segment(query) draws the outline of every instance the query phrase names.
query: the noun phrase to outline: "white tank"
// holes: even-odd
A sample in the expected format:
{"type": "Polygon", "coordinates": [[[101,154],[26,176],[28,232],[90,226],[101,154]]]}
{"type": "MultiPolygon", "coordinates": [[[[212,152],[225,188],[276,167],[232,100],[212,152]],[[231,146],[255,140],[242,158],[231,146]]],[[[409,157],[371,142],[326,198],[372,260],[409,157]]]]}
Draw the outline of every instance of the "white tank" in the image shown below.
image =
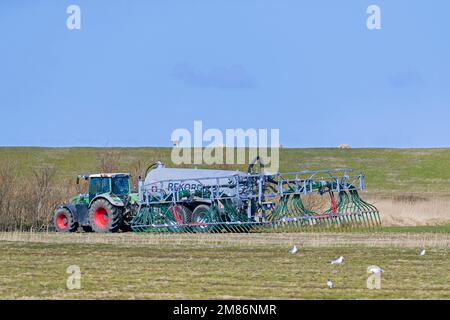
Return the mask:
{"type": "Polygon", "coordinates": [[[178,168],[167,168],[160,163],[156,168],[150,171],[145,178],[143,186],[143,190],[152,193],[158,192],[162,189],[167,192],[183,189],[196,190],[203,188],[201,187],[219,185],[223,186],[235,183],[235,178],[238,176],[246,176],[247,174],[237,170],[220,170],[200,169],[178,168]]]}

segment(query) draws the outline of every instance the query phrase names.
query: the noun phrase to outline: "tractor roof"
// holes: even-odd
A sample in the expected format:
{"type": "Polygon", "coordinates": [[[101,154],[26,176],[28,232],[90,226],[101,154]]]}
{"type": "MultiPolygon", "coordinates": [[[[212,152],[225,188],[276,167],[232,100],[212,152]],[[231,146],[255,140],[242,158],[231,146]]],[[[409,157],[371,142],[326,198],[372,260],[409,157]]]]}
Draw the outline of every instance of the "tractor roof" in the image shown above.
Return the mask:
{"type": "Polygon", "coordinates": [[[100,174],[95,174],[89,175],[90,178],[94,178],[107,177],[109,178],[121,176],[130,176],[130,174],[128,173],[98,173],[100,174]]]}

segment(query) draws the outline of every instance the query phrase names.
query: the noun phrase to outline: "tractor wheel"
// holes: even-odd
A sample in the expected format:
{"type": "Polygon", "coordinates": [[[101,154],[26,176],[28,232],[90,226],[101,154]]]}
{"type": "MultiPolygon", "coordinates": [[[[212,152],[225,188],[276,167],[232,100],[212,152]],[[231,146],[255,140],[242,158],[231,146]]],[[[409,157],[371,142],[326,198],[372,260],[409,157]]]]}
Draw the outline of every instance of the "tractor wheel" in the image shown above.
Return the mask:
{"type": "Polygon", "coordinates": [[[103,233],[114,232],[118,231],[122,223],[122,210],[119,208],[114,206],[105,199],[98,199],[93,203],[89,209],[89,223],[92,228],[95,232],[99,232],[103,233]]]}
{"type": "Polygon", "coordinates": [[[64,208],[60,208],[55,211],[53,222],[53,223],[57,232],[73,232],[77,231],[78,225],[74,220],[72,214],[68,209],[64,208]]]}
{"type": "Polygon", "coordinates": [[[210,215],[210,206],[203,204],[196,206],[191,216],[190,223],[194,226],[193,229],[198,232],[205,232],[212,228],[211,227],[211,226],[206,225],[206,223],[211,222],[210,215]]]}

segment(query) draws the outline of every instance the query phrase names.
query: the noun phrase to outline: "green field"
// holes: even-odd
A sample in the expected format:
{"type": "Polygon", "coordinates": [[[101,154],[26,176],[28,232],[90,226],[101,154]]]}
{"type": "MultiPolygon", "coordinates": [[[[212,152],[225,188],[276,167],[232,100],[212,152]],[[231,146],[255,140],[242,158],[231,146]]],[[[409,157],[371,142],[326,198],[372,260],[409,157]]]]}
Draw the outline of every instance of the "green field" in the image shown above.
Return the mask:
{"type": "MultiPolygon", "coordinates": [[[[445,195],[450,194],[450,149],[339,149],[335,148],[295,149],[289,149],[283,148],[280,153],[280,171],[294,171],[312,169],[329,169],[346,167],[364,171],[366,175],[366,182],[369,192],[373,193],[389,195],[393,193],[419,193],[445,195]]],[[[98,157],[106,152],[113,150],[119,157],[118,170],[132,172],[136,169],[139,161],[143,170],[146,165],[160,159],[168,165],[172,165],[170,159],[171,148],[53,148],[0,147],[0,165],[8,162],[13,163],[15,168],[20,175],[25,176],[37,168],[44,166],[52,166],[57,169],[57,174],[60,179],[69,179],[80,173],[98,172],[98,157]]],[[[222,164],[221,168],[232,168],[245,169],[245,165],[228,166],[222,164]]],[[[198,167],[208,167],[204,165],[198,167]]]]}
{"type": "Polygon", "coordinates": [[[448,234],[352,234],[311,234],[155,235],[117,234],[113,235],[81,234],[64,235],[56,234],[20,234],[2,233],[0,244],[0,299],[162,299],[241,299],[245,298],[290,299],[450,299],[450,239],[448,234]],[[368,265],[377,265],[386,269],[381,278],[381,289],[370,290],[366,286],[368,265]],[[81,273],[81,288],[73,290],[66,289],[67,266],[79,265],[81,273]],[[343,265],[331,266],[329,261],[342,254],[345,260],[343,265]],[[293,243],[301,247],[300,252],[296,254],[286,253],[293,243]],[[325,286],[328,278],[333,280],[335,288],[330,290],[325,286]],[[426,256],[418,256],[422,246],[427,248],[426,256]]]}

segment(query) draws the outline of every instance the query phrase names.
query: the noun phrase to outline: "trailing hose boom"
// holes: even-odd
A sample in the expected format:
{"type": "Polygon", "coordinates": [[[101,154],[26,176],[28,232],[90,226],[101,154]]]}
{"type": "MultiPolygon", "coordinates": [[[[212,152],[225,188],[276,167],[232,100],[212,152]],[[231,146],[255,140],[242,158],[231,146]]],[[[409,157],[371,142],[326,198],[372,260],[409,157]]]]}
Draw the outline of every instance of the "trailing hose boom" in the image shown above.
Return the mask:
{"type": "Polygon", "coordinates": [[[363,173],[345,169],[291,172],[285,173],[265,173],[262,159],[258,157],[250,164],[247,173],[241,171],[167,168],[161,162],[153,165],[154,169],[146,173],[145,181],[139,180],[139,209],[129,225],[136,232],[244,232],[267,231],[290,231],[306,229],[333,228],[377,227],[381,225],[377,208],[361,199],[358,192],[365,189],[363,173]]]}

